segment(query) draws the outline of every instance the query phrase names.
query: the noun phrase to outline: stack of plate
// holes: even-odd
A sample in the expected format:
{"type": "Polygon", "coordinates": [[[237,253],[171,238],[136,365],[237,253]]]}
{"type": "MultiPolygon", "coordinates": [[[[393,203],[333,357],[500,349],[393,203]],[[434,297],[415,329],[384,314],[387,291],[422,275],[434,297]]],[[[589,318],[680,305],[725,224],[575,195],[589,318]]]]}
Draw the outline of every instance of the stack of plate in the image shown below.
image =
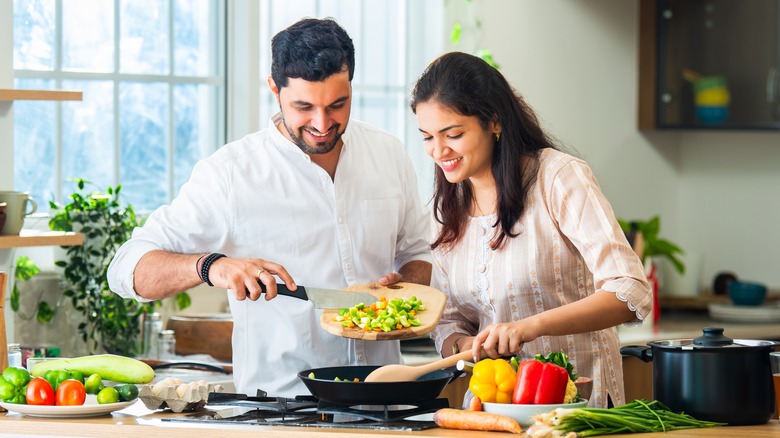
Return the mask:
{"type": "Polygon", "coordinates": [[[760,323],[780,322],[780,301],[776,301],[771,303],[758,306],[740,306],[732,304],[714,303],[709,304],[708,308],[710,317],[715,320],[731,322],[760,323]]]}

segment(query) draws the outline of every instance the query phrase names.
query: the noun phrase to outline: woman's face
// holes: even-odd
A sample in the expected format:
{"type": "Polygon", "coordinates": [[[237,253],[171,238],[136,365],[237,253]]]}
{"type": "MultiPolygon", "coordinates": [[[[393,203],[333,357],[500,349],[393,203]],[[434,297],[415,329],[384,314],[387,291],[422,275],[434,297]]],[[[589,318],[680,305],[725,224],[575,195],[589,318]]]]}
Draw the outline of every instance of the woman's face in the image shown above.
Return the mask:
{"type": "Polygon", "coordinates": [[[500,131],[497,123],[491,122],[486,129],[476,117],[462,115],[434,101],[429,101],[417,105],[416,111],[419,130],[422,134],[426,152],[443,171],[446,178],[450,183],[458,183],[468,179],[480,180],[484,178],[492,178],[491,169],[491,162],[495,140],[495,133],[500,131]]]}

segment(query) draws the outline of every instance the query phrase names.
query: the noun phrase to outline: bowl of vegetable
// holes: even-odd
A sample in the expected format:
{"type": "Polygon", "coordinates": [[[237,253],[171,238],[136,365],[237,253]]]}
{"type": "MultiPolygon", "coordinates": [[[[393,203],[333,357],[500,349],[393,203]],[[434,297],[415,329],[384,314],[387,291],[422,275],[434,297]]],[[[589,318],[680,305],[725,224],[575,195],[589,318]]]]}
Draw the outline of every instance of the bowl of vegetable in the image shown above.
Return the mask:
{"type": "Polygon", "coordinates": [[[494,403],[482,402],[483,411],[504,415],[514,419],[522,426],[527,427],[534,423],[534,416],[540,414],[550,412],[558,408],[573,409],[587,407],[588,400],[582,400],[577,402],[562,404],[522,404],[500,403],[494,403]]]}

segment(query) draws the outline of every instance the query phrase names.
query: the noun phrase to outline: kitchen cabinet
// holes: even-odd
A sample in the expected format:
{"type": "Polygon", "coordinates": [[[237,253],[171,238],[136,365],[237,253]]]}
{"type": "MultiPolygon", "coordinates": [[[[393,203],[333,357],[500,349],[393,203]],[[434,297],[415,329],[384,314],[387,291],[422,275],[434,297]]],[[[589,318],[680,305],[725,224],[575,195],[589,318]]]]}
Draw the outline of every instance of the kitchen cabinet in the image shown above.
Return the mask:
{"type": "Polygon", "coordinates": [[[780,130],[780,0],[753,0],[746,2],[736,2],[729,0],[642,0],[640,4],[639,71],[639,126],[640,130],[673,129],[764,130],[780,130]],[[722,87],[717,85],[706,79],[720,77],[723,81],[722,87]]]}

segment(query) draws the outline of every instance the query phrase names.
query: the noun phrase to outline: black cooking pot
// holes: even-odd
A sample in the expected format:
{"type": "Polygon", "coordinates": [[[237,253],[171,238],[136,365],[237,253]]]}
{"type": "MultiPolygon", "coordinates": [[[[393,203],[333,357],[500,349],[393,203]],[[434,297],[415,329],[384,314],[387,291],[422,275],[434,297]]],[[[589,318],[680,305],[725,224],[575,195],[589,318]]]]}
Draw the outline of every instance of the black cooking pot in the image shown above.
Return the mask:
{"type": "Polygon", "coordinates": [[[298,376],[308,388],[312,395],[322,400],[344,405],[390,405],[407,404],[412,405],[437,398],[441,392],[456,374],[450,370],[437,370],[424,375],[415,381],[393,382],[364,382],[367,375],[380,366],[343,366],[339,367],[318,368],[301,371],[298,376]],[[340,379],[346,379],[349,381],[335,381],[336,376],[340,379]],[[314,378],[309,377],[313,373],[314,378]],[[357,377],[357,382],[353,381],[357,377]]]}
{"type": "Polygon", "coordinates": [[[722,328],[703,328],[703,336],[693,339],[667,340],[648,342],[649,347],[639,346],[628,346],[620,349],[622,355],[637,357],[646,362],[653,361],[653,389],[654,397],[675,412],[684,412],[700,420],[723,422],[733,425],[749,425],[766,423],[773,416],[775,403],[769,354],[780,342],[763,340],[732,339],[724,336],[722,328]]]}

